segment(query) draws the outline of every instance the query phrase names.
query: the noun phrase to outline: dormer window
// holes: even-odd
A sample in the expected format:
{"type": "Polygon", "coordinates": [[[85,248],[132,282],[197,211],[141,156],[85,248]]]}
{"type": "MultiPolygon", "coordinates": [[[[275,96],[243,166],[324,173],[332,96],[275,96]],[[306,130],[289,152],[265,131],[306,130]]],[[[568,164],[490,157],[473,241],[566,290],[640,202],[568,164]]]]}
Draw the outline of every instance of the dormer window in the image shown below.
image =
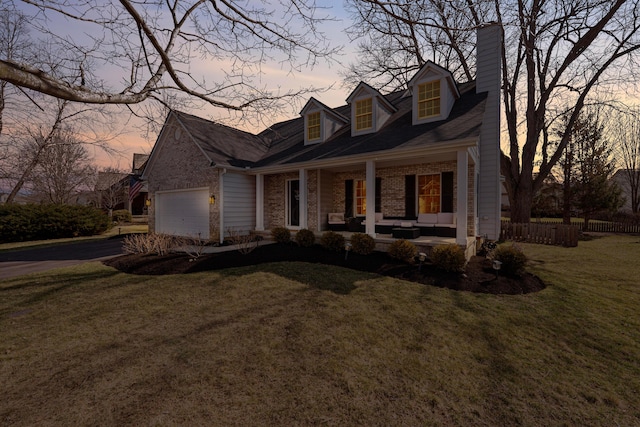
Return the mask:
{"type": "Polygon", "coordinates": [[[313,141],[321,139],[321,114],[322,113],[318,112],[308,114],[307,119],[307,141],[313,141]]]}
{"type": "Polygon", "coordinates": [[[362,81],[354,90],[347,99],[350,108],[351,130],[351,136],[370,134],[379,131],[387,122],[390,117],[397,111],[397,108],[392,104],[377,90],[362,81]]]}
{"type": "Polygon", "coordinates": [[[460,93],[451,73],[447,70],[428,60],[423,66],[412,78],[407,85],[412,98],[412,121],[413,125],[418,125],[447,119],[453,107],[456,100],[460,98],[460,93]]]}
{"type": "Polygon", "coordinates": [[[440,80],[429,82],[418,85],[418,118],[423,119],[441,115],[440,114],[440,80]]]}
{"type": "Polygon", "coordinates": [[[305,105],[300,113],[304,120],[304,145],[310,145],[323,143],[329,139],[340,129],[349,122],[348,118],[330,108],[324,104],[312,97],[305,105]]]}
{"type": "Polygon", "coordinates": [[[356,101],[356,111],[355,115],[356,123],[356,131],[371,129],[373,125],[373,119],[372,98],[356,101]]]}

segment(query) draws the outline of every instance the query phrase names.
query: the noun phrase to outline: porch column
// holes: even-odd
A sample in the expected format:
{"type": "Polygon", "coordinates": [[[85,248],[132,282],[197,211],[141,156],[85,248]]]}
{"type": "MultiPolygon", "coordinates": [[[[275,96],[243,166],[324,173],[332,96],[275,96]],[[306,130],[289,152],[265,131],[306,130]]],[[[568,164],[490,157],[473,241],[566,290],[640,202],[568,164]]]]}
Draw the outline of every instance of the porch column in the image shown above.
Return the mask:
{"type": "Polygon", "coordinates": [[[468,204],[468,154],[466,149],[457,151],[457,190],[456,194],[457,198],[456,215],[456,243],[459,245],[464,245],[466,248],[467,240],[468,204]]]}
{"type": "Polygon", "coordinates": [[[375,186],[376,180],[376,174],[375,163],[372,159],[366,162],[366,207],[367,205],[365,221],[365,232],[371,236],[376,238],[375,227],[375,198],[376,190],[375,186]]]}
{"type": "Polygon", "coordinates": [[[307,169],[299,169],[299,216],[300,214],[299,223],[300,229],[308,228],[307,223],[308,225],[307,211],[308,213],[308,194],[307,173],[307,169]]]}
{"type": "Polygon", "coordinates": [[[264,231],[264,176],[261,174],[257,174],[255,186],[256,186],[256,205],[255,209],[256,215],[256,231],[264,231]]]}

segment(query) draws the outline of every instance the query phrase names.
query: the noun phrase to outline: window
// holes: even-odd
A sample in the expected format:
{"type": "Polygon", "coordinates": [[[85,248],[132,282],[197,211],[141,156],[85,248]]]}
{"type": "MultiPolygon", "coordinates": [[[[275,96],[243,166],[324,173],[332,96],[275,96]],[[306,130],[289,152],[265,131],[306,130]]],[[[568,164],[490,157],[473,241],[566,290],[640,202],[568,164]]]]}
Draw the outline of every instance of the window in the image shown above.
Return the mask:
{"type": "Polygon", "coordinates": [[[440,115],[440,80],[434,81],[418,85],[418,119],[426,118],[440,115]]]}
{"type": "Polygon", "coordinates": [[[436,213],[440,212],[441,190],[441,179],[440,174],[433,174],[429,175],[422,175],[418,176],[418,197],[419,213],[436,213]]]}
{"type": "Polygon", "coordinates": [[[316,112],[314,113],[310,113],[307,117],[307,140],[310,141],[319,139],[321,137],[320,118],[320,112],[316,112]]]}
{"type": "Polygon", "coordinates": [[[370,98],[364,100],[356,101],[356,112],[355,116],[356,124],[356,130],[361,130],[368,129],[372,128],[373,124],[372,117],[373,119],[372,108],[372,99],[370,98]]]}
{"type": "Polygon", "coordinates": [[[366,215],[366,180],[355,180],[355,215],[366,215]]]}

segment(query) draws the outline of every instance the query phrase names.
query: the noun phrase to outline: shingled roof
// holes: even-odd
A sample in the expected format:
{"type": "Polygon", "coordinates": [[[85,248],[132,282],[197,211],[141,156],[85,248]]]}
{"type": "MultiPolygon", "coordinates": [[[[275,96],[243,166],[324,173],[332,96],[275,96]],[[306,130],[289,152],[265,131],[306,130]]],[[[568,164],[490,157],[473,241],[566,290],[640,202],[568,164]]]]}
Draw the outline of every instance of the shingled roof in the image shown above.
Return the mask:
{"type": "Polygon", "coordinates": [[[176,118],[188,132],[195,143],[199,146],[210,162],[217,165],[243,167],[252,165],[266,155],[268,147],[267,142],[258,136],[186,113],[173,111],[176,118]]]}
{"type": "MultiPolygon", "coordinates": [[[[431,144],[478,137],[480,132],[487,93],[475,94],[475,82],[458,85],[461,96],[456,102],[447,119],[419,125],[412,125],[412,97],[406,96],[407,90],[395,92],[384,96],[387,101],[397,109],[379,132],[352,137],[350,123],[343,126],[328,141],[314,145],[304,145],[304,118],[300,117],[274,124],[257,135],[252,134],[184,113],[174,112],[177,117],[210,160],[217,164],[244,167],[262,167],[293,164],[323,159],[330,159],[402,148],[425,147],[431,144]]],[[[331,110],[345,117],[350,117],[350,105],[345,105],[331,110]]]]}

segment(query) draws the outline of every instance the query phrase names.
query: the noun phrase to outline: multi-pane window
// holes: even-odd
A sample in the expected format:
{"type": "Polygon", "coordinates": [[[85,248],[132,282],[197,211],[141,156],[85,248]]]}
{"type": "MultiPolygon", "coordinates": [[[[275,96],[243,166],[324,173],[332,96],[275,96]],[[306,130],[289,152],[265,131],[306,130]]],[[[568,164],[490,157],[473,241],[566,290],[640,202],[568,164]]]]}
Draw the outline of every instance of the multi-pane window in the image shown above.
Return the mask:
{"type": "Polygon", "coordinates": [[[441,101],[440,94],[440,80],[434,81],[418,85],[418,118],[426,118],[440,115],[440,105],[441,101]]]}
{"type": "Polygon", "coordinates": [[[366,180],[355,180],[355,215],[366,215],[366,180]]]}
{"type": "Polygon", "coordinates": [[[418,191],[419,213],[436,213],[440,212],[441,194],[441,178],[440,174],[432,174],[428,175],[422,175],[418,176],[418,191]]]}
{"type": "Polygon", "coordinates": [[[308,114],[307,119],[307,140],[311,141],[321,138],[320,117],[320,112],[316,112],[308,114]]]}
{"type": "Polygon", "coordinates": [[[372,117],[373,119],[372,108],[372,98],[356,101],[355,107],[356,105],[355,121],[356,119],[356,130],[361,130],[368,129],[372,128],[373,124],[372,117]]]}

